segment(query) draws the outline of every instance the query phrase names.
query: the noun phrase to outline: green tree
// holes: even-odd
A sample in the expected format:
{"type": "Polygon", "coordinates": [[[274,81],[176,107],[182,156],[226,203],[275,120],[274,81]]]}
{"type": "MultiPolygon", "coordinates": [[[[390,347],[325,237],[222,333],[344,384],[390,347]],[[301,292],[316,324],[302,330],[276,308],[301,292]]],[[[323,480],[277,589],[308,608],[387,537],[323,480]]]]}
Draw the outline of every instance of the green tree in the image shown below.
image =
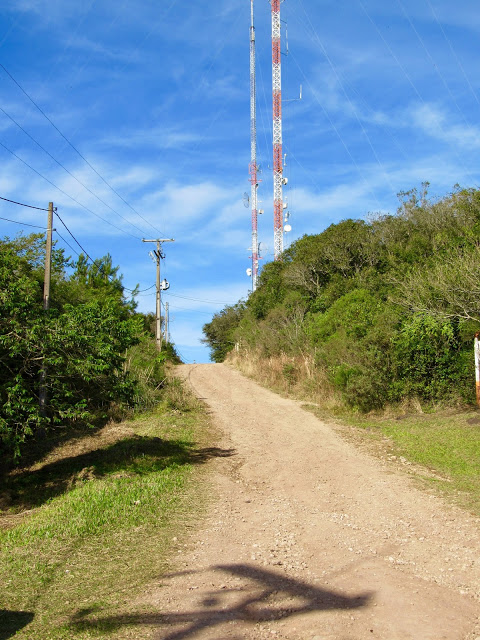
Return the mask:
{"type": "Polygon", "coordinates": [[[0,444],[6,450],[19,452],[21,444],[40,428],[47,429],[79,422],[93,422],[97,417],[106,415],[112,403],[132,402],[135,384],[124,367],[125,351],[138,341],[142,331],[143,320],[134,311],[134,303],[123,296],[123,287],[109,256],[96,261],[90,266],[82,255],[75,265],[65,258],[63,251],[53,248],[52,291],[50,310],[43,311],[43,284],[44,238],[38,234],[13,240],[5,239],[0,245],[0,444]],[[47,390],[46,412],[39,411],[39,395],[41,379],[47,390]],[[66,269],[74,267],[73,274],[67,278],[66,269]],[[47,371],[43,379],[41,371],[47,371]]]}
{"type": "Polygon", "coordinates": [[[244,313],[245,309],[244,304],[240,302],[235,305],[225,307],[223,310],[215,314],[210,322],[203,325],[203,332],[205,337],[202,341],[209,346],[211,353],[211,359],[215,362],[222,362],[225,358],[229,351],[233,349],[235,341],[234,338],[234,333],[244,313]]]}

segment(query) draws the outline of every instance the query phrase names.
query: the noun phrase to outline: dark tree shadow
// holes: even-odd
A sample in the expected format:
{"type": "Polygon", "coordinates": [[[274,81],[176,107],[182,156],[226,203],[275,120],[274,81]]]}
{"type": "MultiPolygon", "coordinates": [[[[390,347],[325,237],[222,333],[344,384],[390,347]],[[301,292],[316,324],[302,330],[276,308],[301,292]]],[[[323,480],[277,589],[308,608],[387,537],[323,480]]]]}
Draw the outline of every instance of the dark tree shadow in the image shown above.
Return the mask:
{"type": "Polygon", "coordinates": [[[12,637],[21,629],[29,624],[34,619],[34,613],[31,612],[6,610],[0,609],[0,640],[6,640],[12,637]]]}
{"type": "Polygon", "coordinates": [[[235,451],[212,447],[200,449],[194,448],[191,443],[180,440],[163,440],[163,438],[134,435],[98,449],[77,455],[60,459],[45,465],[37,470],[13,470],[1,476],[0,508],[7,509],[22,510],[34,508],[54,497],[64,493],[77,483],[115,473],[126,475],[140,475],[162,470],[171,465],[202,464],[215,457],[229,457],[235,455],[235,451]]]}
{"type": "MultiPolygon", "coordinates": [[[[214,566],[212,569],[251,581],[249,588],[223,588],[210,592],[197,610],[175,613],[152,612],[139,614],[99,617],[92,619],[86,618],[92,611],[86,610],[79,611],[72,619],[70,625],[73,631],[87,631],[93,629],[108,629],[112,631],[126,625],[144,625],[173,627],[182,625],[181,629],[166,631],[166,635],[158,636],[165,640],[181,640],[195,637],[203,630],[216,627],[226,622],[239,621],[255,623],[279,620],[315,611],[346,610],[365,607],[372,597],[372,593],[365,593],[352,597],[342,595],[333,591],[320,588],[303,581],[257,567],[242,564],[214,566]],[[228,604],[233,595],[236,599],[235,604],[228,604]],[[289,597],[288,607],[283,601],[289,597]]],[[[169,576],[197,573],[187,571],[169,576]]]]}

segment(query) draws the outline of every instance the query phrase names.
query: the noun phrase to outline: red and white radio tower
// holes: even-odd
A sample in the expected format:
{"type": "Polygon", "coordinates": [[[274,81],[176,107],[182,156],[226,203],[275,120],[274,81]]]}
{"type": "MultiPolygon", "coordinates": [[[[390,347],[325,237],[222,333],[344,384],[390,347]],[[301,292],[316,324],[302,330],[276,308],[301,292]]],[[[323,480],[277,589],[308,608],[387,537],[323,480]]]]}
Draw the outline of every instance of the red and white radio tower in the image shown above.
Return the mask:
{"type": "Polygon", "coordinates": [[[282,147],[282,98],[281,75],[281,30],[280,5],[283,0],[270,0],[272,12],[272,82],[273,104],[273,163],[274,185],[274,259],[279,260],[283,251],[283,172],[282,147]]]}
{"type": "Polygon", "coordinates": [[[257,137],[256,114],[256,63],[255,40],[254,15],[254,0],[250,0],[251,4],[250,50],[250,117],[251,159],[249,167],[249,171],[251,186],[251,198],[252,238],[252,291],[255,291],[257,286],[259,258],[258,251],[258,213],[257,209],[258,203],[257,194],[258,182],[257,175],[258,171],[257,162],[257,137]]]}

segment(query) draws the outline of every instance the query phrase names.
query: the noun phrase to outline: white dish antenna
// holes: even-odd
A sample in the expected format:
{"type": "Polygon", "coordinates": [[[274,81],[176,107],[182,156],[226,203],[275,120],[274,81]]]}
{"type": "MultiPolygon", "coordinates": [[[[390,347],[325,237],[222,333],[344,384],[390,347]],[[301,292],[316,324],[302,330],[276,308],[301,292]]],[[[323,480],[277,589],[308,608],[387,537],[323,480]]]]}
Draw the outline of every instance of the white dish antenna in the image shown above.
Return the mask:
{"type": "Polygon", "coordinates": [[[292,229],[291,225],[288,224],[284,226],[284,231],[286,232],[290,232],[292,229]]]}

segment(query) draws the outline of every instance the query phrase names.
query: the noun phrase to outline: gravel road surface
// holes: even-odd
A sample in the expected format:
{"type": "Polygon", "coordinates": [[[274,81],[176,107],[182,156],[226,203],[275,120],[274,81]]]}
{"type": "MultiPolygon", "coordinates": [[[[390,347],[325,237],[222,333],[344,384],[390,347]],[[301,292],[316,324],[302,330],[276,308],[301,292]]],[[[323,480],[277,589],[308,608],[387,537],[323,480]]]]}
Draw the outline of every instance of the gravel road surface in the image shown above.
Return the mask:
{"type": "Polygon", "coordinates": [[[263,388],[224,364],[181,366],[180,373],[209,408],[220,435],[213,460],[212,487],[214,495],[209,513],[188,541],[177,545],[177,570],[145,596],[144,604],[159,612],[154,636],[162,640],[199,639],[252,639],[275,638],[293,640],[480,640],[480,521],[425,490],[418,489],[411,477],[399,471],[390,461],[382,462],[343,439],[332,427],[301,408],[300,403],[283,398],[263,388]]]}

